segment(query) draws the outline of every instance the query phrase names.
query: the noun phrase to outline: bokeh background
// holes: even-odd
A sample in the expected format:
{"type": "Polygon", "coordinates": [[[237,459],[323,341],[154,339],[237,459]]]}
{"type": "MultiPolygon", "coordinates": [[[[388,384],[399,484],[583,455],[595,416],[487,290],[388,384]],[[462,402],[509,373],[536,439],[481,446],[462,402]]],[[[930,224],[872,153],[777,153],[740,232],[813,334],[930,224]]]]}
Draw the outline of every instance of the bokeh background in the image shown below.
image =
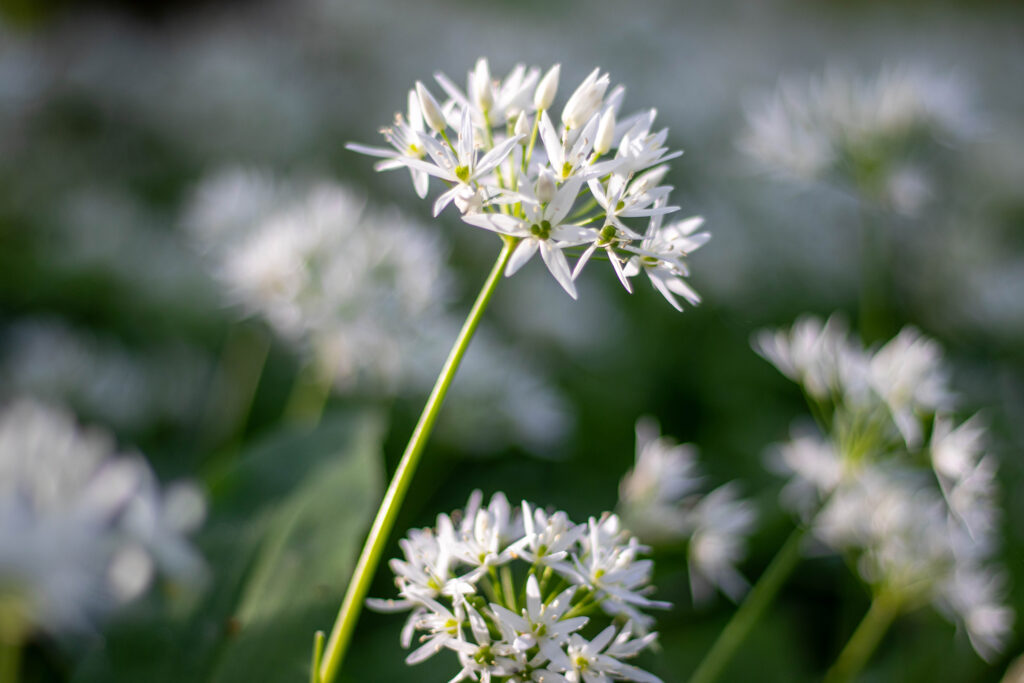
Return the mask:
{"type": "MultiPolygon", "coordinates": [[[[870,79],[886,68],[913,66],[958,79],[972,131],[915,160],[927,172],[928,193],[913,212],[874,212],[891,240],[884,314],[872,342],[912,324],[943,342],[964,413],[983,411],[999,465],[1005,520],[1004,561],[1013,577],[1011,603],[1024,615],[1024,464],[1024,8],[1013,2],[609,2],[350,0],[119,2],[5,0],[0,11],[0,396],[32,395],[61,404],[145,453],[162,479],[194,478],[209,495],[208,521],[196,541],[211,570],[206,589],[186,593],[166,584],[87,633],[36,635],[22,669],[25,681],[302,681],[313,628],[329,628],[366,525],[445,354],[445,334],[464,315],[497,250],[497,240],[446,215],[433,220],[404,173],[374,174],[371,160],[344,149],[349,140],[375,144],[414,82],[443,70],[458,81],[480,55],[501,75],[515,64],[562,65],[562,95],[597,65],[627,87],[626,110],[655,106],[673,147],[686,150],[667,177],[684,212],[704,215],[714,239],[690,261],[704,304],[679,315],[646,286],[631,297],[601,267],[584,274],[579,302],[570,301],[537,262],[501,284],[465,371],[459,375],[397,527],[430,525],[436,513],[460,507],[474,487],[565,509],[577,520],[616,507],[619,480],[633,462],[635,420],[651,414],[668,434],[697,445],[711,482],[735,480],[758,507],[758,530],[741,571],[755,580],[794,524],[776,503],[781,481],[764,467],[765,453],[807,412],[798,389],[750,350],[750,335],[764,326],[789,325],[799,314],[843,312],[856,323],[861,286],[863,200],[828,183],[791,183],[759,171],[739,149],[749,110],[784,79],[805,80],[837,67],[870,79]],[[308,349],[233,300],[200,233],[219,221],[238,221],[218,248],[221,255],[281,204],[319,183],[338,183],[366,201],[377,221],[400,215],[428,238],[421,252],[436,261],[435,298],[422,314],[441,330],[424,336],[417,320],[391,327],[383,305],[350,318],[382,336],[353,355],[356,371],[330,387],[318,386],[308,349]],[[382,379],[361,372],[363,362],[412,368],[382,379]],[[320,419],[314,406],[324,391],[330,392],[320,419]],[[387,347],[388,359],[370,358],[372,347],[387,347]]],[[[809,681],[819,679],[869,605],[866,591],[840,559],[805,560],[723,678],[733,681],[809,681]]],[[[999,681],[1024,644],[1020,635],[991,664],[981,660],[954,626],[927,608],[902,618],[886,636],[864,681],[999,681]]],[[[656,584],[677,607],[659,619],[662,649],[643,663],[667,681],[684,681],[735,608],[725,597],[694,608],[681,550],[660,547],[656,584]]],[[[408,671],[397,641],[402,617],[366,613],[342,675],[350,681],[447,680],[454,672],[441,656],[408,671]]],[[[371,594],[392,595],[391,577],[382,569],[371,594]]]]}

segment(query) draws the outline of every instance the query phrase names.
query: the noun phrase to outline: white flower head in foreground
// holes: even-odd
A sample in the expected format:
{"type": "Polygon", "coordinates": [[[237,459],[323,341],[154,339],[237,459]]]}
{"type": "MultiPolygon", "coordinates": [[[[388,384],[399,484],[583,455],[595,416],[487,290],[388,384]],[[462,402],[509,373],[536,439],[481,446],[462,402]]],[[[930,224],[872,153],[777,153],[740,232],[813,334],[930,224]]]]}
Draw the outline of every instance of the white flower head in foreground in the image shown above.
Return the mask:
{"type": "Polygon", "coordinates": [[[688,559],[693,599],[698,602],[708,600],[715,586],[733,600],[741,598],[749,584],[735,567],[746,556],[746,544],[756,522],[756,513],[751,503],[737,497],[735,484],[728,484],[709,491],[697,460],[697,451],[692,445],[675,443],[670,437],[661,436],[656,421],[642,417],[636,424],[636,464],[620,482],[618,510],[627,527],[645,541],[653,543],[670,543],[688,541],[688,559]]]}
{"type": "Polygon", "coordinates": [[[85,629],[116,606],[141,594],[150,584],[157,569],[184,584],[202,579],[204,564],[184,536],[198,526],[205,514],[204,497],[193,487],[182,483],[161,493],[152,471],[140,455],[118,455],[108,434],[79,427],[68,414],[34,402],[22,401],[9,404],[0,415],[0,602],[15,609],[24,630],[42,629],[52,633],[85,629]]]}
{"type": "Polygon", "coordinates": [[[453,203],[466,223],[497,233],[516,245],[505,272],[511,276],[538,252],[554,278],[575,299],[577,295],[575,279],[596,252],[601,251],[626,289],[632,291],[630,279],[642,270],[672,305],[681,310],[677,295],[695,305],[700,299],[684,280],[689,274],[685,259],[708,240],[708,232],[693,234],[701,222],[696,218],[661,227],[661,217],[678,209],[667,202],[671,187],[660,183],[669,169],[664,163],[680,155],[665,148],[667,129],[654,130],[655,110],[620,117],[624,88],[610,88],[610,77],[595,68],[569,97],[560,114],[561,127],[554,126],[552,109],[561,70],[557,64],[542,77],[540,69],[517,65],[503,81],[492,78],[488,62],[481,58],[468,76],[465,92],[443,73],[434,76],[447,98],[440,103],[422,81],[409,94],[409,116],[396,115],[395,125],[382,131],[391,149],[349,144],[351,150],[384,158],[376,169],[408,168],[420,197],[428,192],[428,178],[438,178],[447,188],[434,203],[435,215],[453,203]],[[578,255],[574,267],[570,267],[567,253],[578,255]],[[650,221],[646,228],[635,221],[650,221]]]}
{"type": "Polygon", "coordinates": [[[799,180],[834,179],[856,186],[859,192],[904,213],[914,213],[931,192],[926,178],[905,160],[925,137],[945,141],[970,133],[977,126],[964,83],[958,78],[926,69],[905,66],[884,69],[871,80],[834,67],[820,77],[804,80],[784,79],[775,91],[748,109],[747,129],[738,144],[760,166],[779,175],[799,180]]]}
{"type": "Polygon", "coordinates": [[[399,593],[399,600],[368,600],[369,607],[382,611],[411,611],[402,634],[402,646],[409,649],[417,632],[420,643],[405,660],[414,665],[446,649],[454,653],[460,669],[452,681],[462,680],[573,683],[592,683],[615,680],[660,683],[660,678],[626,662],[655,641],[656,633],[648,632],[653,620],[643,610],[670,606],[649,598],[652,562],[638,557],[646,549],[619,527],[618,518],[607,514],[584,525],[573,524],[563,512],[548,514],[526,502],[513,509],[504,495],[497,492],[485,507],[479,490],[471,496],[466,508],[451,515],[439,514],[436,528],[414,530],[401,542],[404,558],[390,561],[399,593]]]}
{"type": "Polygon", "coordinates": [[[907,610],[929,602],[962,625],[977,652],[988,659],[1004,645],[1013,620],[1013,611],[1003,603],[1005,592],[1003,572],[995,560],[999,514],[995,461],[985,453],[985,431],[978,416],[957,425],[951,416],[953,394],[939,344],[908,327],[880,348],[864,349],[835,317],[826,322],[803,317],[789,331],[762,332],[755,337],[754,348],[788,377],[801,385],[820,422],[821,434],[801,431],[775,451],[775,468],[791,477],[782,494],[782,503],[800,513],[819,541],[834,551],[852,557],[860,575],[876,595],[884,595],[907,610]]]}

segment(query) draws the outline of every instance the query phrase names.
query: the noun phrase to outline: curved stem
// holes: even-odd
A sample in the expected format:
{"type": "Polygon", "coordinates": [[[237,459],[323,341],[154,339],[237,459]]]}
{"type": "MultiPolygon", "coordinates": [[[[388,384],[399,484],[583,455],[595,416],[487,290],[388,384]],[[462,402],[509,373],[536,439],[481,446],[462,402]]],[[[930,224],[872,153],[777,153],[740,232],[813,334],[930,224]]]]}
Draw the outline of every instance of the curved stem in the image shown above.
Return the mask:
{"type": "Polygon", "coordinates": [[[893,597],[883,593],[874,598],[868,611],[825,676],[824,683],[845,683],[854,679],[866,665],[881,639],[899,612],[901,603],[893,597]]]}
{"type": "Polygon", "coordinates": [[[800,547],[805,531],[798,527],[790,535],[727,624],[690,679],[690,683],[711,683],[717,679],[724,668],[778,593],[785,581],[799,562],[800,556],[800,547]]]}
{"type": "Polygon", "coordinates": [[[390,483],[362,551],[337,618],[331,632],[321,664],[320,676],[322,683],[331,683],[338,672],[372,579],[425,445],[451,382],[518,240],[513,238],[504,238],[504,245],[467,318],[448,356],[390,483]]]}

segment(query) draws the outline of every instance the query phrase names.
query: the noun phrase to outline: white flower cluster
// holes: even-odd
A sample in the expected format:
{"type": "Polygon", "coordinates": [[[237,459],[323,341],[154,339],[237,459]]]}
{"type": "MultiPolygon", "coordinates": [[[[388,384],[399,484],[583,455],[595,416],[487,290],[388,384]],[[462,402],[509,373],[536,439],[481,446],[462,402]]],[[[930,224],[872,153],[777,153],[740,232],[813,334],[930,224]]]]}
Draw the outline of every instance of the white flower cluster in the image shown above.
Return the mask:
{"type": "Polygon", "coordinates": [[[957,78],[925,69],[905,66],[883,69],[878,76],[870,80],[841,69],[829,69],[821,77],[804,80],[784,79],[775,91],[748,109],[747,129],[740,140],[740,147],[759,165],[782,176],[803,180],[839,178],[857,185],[858,189],[904,213],[914,213],[931,193],[927,179],[917,167],[907,164],[907,155],[924,136],[945,139],[967,134],[976,125],[963,83],[957,78]]]}
{"type": "Polygon", "coordinates": [[[398,381],[402,370],[400,340],[412,334],[418,322],[439,316],[449,292],[443,270],[443,251],[438,241],[397,213],[379,214],[364,211],[365,200],[344,186],[325,182],[298,189],[278,185],[270,177],[235,171],[216,176],[200,187],[185,223],[213,262],[213,270],[233,300],[250,312],[261,314],[281,336],[301,345],[309,345],[317,360],[340,387],[349,387],[362,376],[390,388],[398,381]]]}
{"type": "Polygon", "coordinates": [[[705,492],[705,478],[697,461],[697,449],[689,444],[678,444],[669,437],[661,436],[658,425],[651,418],[641,418],[636,425],[636,464],[620,482],[618,511],[627,527],[645,541],[652,543],[670,543],[687,540],[691,589],[696,602],[707,600],[715,586],[733,600],[741,599],[749,584],[734,566],[746,556],[746,544],[756,522],[756,513],[751,503],[738,497],[735,482],[705,492]]]}
{"type": "Polygon", "coordinates": [[[652,132],[656,111],[652,110],[621,118],[624,87],[610,88],[609,76],[596,69],[579,85],[562,108],[558,129],[549,117],[557,92],[561,68],[557,64],[542,76],[539,68],[518,65],[502,80],[492,78],[487,60],[481,58],[468,76],[465,92],[440,72],[434,77],[448,98],[440,103],[421,81],[408,93],[408,112],[382,131],[391,148],[348,144],[349,149],[382,158],[377,170],[408,168],[418,196],[426,197],[431,176],[448,187],[434,202],[435,215],[454,202],[466,223],[497,233],[517,243],[505,271],[511,276],[539,251],[551,274],[574,299],[577,295],[574,280],[598,249],[604,252],[624,287],[632,292],[631,278],[644,271],[656,289],[677,309],[683,310],[677,296],[695,305],[700,298],[684,279],[689,273],[684,259],[708,240],[710,234],[698,231],[703,219],[693,218],[663,225],[664,216],[679,209],[667,203],[671,187],[661,184],[669,169],[666,162],[680,155],[665,148],[667,129],[652,132]],[[565,252],[580,247],[579,257],[571,270],[565,252]],[[632,223],[637,219],[647,219],[646,229],[632,223]]]}
{"type": "Polygon", "coordinates": [[[411,611],[402,633],[402,647],[410,647],[418,631],[422,643],[405,659],[409,665],[418,663],[447,648],[455,653],[461,670],[451,681],[472,680],[517,683],[599,683],[617,680],[660,683],[660,678],[624,661],[643,651],[658,635],[648,631],[654,620],[642,610],[671,606],[648,598],[653,561],[638,556],[647,549],[621,528],[618,517],[607,514],[577,526],[561,511],[550,514],[525,502],[513,510],[504,494],[496,493],[485,508],[480,491],[475,491],[464,510],[438,516],[436,528],[414,530],[400,542],[404,558],[390,561],[400,598],[396,600],[368,600],[369,607],[382,611],[411,611]]]}
{"type": "Polygon", "coordinates": [[[158,569],[182,584],[201,580],[205,571],[203,562],[184,536],[200,524],[205,514],[205,500],[195,487],[180,483],[162,493],[153,473],[141,456],[116,454],[113,441],[106,433],[80,428],[68,414],[35,402],[21,401],[8,405],[0,415],[0,602],[14,609],[22,629],[54,632],[87,629],[95,619],[144,592],[158,569]]]}
{"type": "Polygon", "coordinates": [[[995,460],[985,453],[985,432],[977,416],[957,425],[952,415],[952,392],[939,345],[909,327],[879,349],[866,349],[850,335],[836,316],[825,322],[810,317],[799,320],[790,330],[760,332],[753,343],[760,354],[803,388],[825,434],[802,433],[778,449],[776,465],[792,478],[783,491],[783,502],[804,514],[816,537],[832,549],[855,556],[860,576],[877,592],[899,599],[907,609],[928,601],[962,621],[975,649],[986,658],[999,651],[1013,623],[1013,610],[1004,604],[1004,577],[993,558],[998,547],[998,509],[995,460]]]}
{"type": "MultiPolygon", "coordinates": [[[[212,175],[199,185],[183,220],[233,304],[268,321],[275,331],[312,357],[318,371],[329,379],[337,391],[390,395],[430,389],[436,377],[436,363],[443,358],[460,326],[446,306],[454,298],[452,282],[445,272],[446,248],[440,237],[395,210],[382,211],[365,208],[365,201],[348,187],[328,181],[282,182],[258,171],[228,169],[212,175]]],[[[454,434],[463,444],[481,432],[490,438],[472,445],[480,451],[500,444],[500,433],[541,454],[565,434],[573,416],[564,398],[545,381],[531,361],[481,330],[479,342],[470,349],[452,397],[452,419],[442,418],[441,430],[458,432],[462,425],[474,425],[474,431],[454,434]],[[500,402],[493,395],[501,387],[500,402]]]]}

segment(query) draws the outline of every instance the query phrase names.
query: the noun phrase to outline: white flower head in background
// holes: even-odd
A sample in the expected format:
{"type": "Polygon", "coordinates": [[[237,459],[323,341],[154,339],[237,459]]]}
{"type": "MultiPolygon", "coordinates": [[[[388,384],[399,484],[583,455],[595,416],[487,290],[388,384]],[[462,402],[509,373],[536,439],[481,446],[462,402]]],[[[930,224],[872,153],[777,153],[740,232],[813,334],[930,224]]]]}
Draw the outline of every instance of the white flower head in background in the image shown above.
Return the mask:
{"type": "Polygon", "coordinates": [[[200,524],[205,514],[205,499],[193,486],[181,483],[161,492],[152,470],[141,456],[117,454],[113,441],[106,433],[79,427],[70,415],[39,403],[19,400],[6,406],[0,414],[0,596],[6,605],[15,605],[25,629],[57,633],[88,629],[93,623],[119,605],[140,595],[151,583],[157,571],[184,585],[202,580],[206,567],[185,536],[200,524]]]}
{"type": "Polygon", "coordinates": [[[465,510],[438,516],[436,528],[411,531],[401,543],[404,558],[390,561],[400,599],[367,601],[369,606],[380,611],[411,611],[401,637],[403,648],[412,647],[415,634],[420,633],[419,644],[405,660],[413,665],[447,649],[454,653],[460,670],[453,680],[549,681],[559,683],[614,680],[660,683],[659,678],[627,662],[653,643],[657,634],[649,631],[653,621],[644,610],[669,608],[669,604],[649,599],[652,562],[638,556],[647,549],[621,529],[616,515],[605,515],[581,525],[573,524],[563,512],[549,514],[524,502],[513,509],[504,494],[496,493],[485,507],[479,490],[471,496],[465,510]],[[597,635],[590,639],[581,635],[583,627],[597,635]]]}
{"type": "Polygon", "coordinates": [[[748,107],[747,128],[739,142],[740,148],[760,167],[781,176],[798,180],[831,180],[852,186],[861,196],[882,203],[901,213],[915,214],[931,193],[928,177],[907,161],[923,138],[942,144],[968,135],[978,126],[969,94],[962,78],[920,67],[900,66],[883,69],[875,78],[868,78],[834,67],[818,77],[802,80],[791,78],[782,80],[775,91],[748,107]]]}
{"type": "Polygon", "coordinates": [[[669,168],[663,163],[682,154],[666,149],[667,129],[653,130],[655,110],[620,116],[624,88],[610,88],[610,77],[595,68],[569,97],[560,114],[561,127],[551,122],[561,69],[557,64],[541,76],[540,68],[517,65],[504,80],[492,78],[488,61],[481,58],[468,76],[465,92],[443,73],[434,76],[447,98],[439,102],[422,81],[409,94],[409,116],[396,115],[395,125],[382,131],[391,149],[349,144],[351,150],[383,158],[377,170],[408,168],[420,197],[427,193],[429,178],[439,179],[448,187],[433,204],[435,215],[454,203],[466,223],[497,233],[516,244],[505,273],[511,276],[538,252],[552,275],[573,298],[577,297],[575,279],[599,249],[627,290],[633,291],[629,280],[643,270],[672,306],[682,310],[676,294],[695,305],[700,299],[684,280],[690,274],[684,259],[708,240],[708,233],[691,234],[701,224],[696,219],[661,228],[660,217],[679,209],[667,203],[671,187],[660,183],[669,168]],[[574,267],[570,267],[567,253],[578,256],[574,267]],[[649,220],[645,235],[637,220],[649,220]]]}
{"type": "Polygon", "coordinates": [[[1006,643],[1014,613],[1005,603],[1005,576],[996,559],[999,512],[995,460],[985,453],[985,431],[977,415],[958,425],[950,414],[954,406],[949,371],[938,343],[909,327],[878,348],[863,348],[834,316],[827,323],[808,316],[797,321],[791,330],[763,331],[754,337],[754,348],[803,389],[818,419],[820,431],[796,430],[792,439],[776,448],[771,463],[775,470],[791,478],[782,491],[782,504],[799,513],[816,538],[830,550],[849,556],[874,595],[884,595],[906,611],[929,602],[964,628],[977,653],[989,659],[1006,643]]]}
{"type": "Polygon", "coordinates": [[[716,587],[736,602],[743,596],[748,584],[735,565],[745,558],[747,540],[754,530],[757,516],[752,503],[738,498],[735,483],[726,484],[713,490],[707,490],[704,476],[698,464],[696,448],[689,444],[677,444],[671,437],[661,436],[657,423],[652,418],[641,418],[636,425],[636,463],[620,482],[618,510],[627,527],[645,541],[660,544],[687,542],[691,587],[695,602],[707,601],[716,587]]]}
{"type": "MultiPolygon", "coordinates": [[[[443,356],[460,325],[448,308],[455,299],[453,281],[446,268],[447,248],[441,236],[396,210],[367,207],[363,197],[345,185],[321,180],[284,182],[263,171],[229,169],[213,174],[197,187],[183,222],[234,306],[266,320],[277,334],[305,354],[317,374],[338,392],[389,396],[427,390],[434,384],[433,359],[443,356]]],[[[442,419],[440,436],[454,436],[463,447],[483,453],[514,440],[536,454],[546,454],[567,432],[573,416],[563,396],[545,379],[534,362],[481,330],[481,340],[471,348],[451,399],[452,416],[442,419]]]]}

